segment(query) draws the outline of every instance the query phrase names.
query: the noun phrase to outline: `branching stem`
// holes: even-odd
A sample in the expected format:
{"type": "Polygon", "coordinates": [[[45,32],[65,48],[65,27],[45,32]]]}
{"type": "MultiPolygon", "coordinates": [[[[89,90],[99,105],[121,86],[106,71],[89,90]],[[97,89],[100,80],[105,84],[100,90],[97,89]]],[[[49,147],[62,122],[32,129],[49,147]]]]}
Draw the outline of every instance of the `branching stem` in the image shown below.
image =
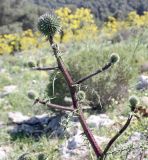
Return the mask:
{"type": "Polygon", "coordinates": [[[122,133],[126,130],[130,123],[133,117],[134,116],[130,114],[125,124],[124,125],[118,132],[109,142],[105,148],[103,153],[104,157],[108,151],[111,147],[112,145],[122,133]]]}
{"type": "MultiPolygon", "coordinates": [[[[58,52],[58,47],[53,41],[53,39],[50,35],[48,38],[51,46],[53,50],[54,54],[54,55],[56,58],[59,69],[63,75],[66,81],[69,88],[69,89],[71,96],[73,105],[73,109],[76,110],[78,110],[79,108],[78,102],[76,94],[76,86],[74,86],[74,82],[72,78],[64,64],[62,58],[58,55],[59,51],[58,52]]],[[[102,151],[100,147],[97,143],[94,137],[85,120],[83,113],[80,108],[79,116],[79,119],[85,134],[89,141],[97,157],[103,156],[102,155],[102,151]]]]}
{"type": "Polygon", "coordinates": [[[85,76],[87,77],[84,77],[79,80],[75,82],[75,84],[79,84],[83,82],[84,81],[85,81],[90,78],[108,69],[112,66],[112,63],[110,62],[108,63],[103,67],[100,69],[99,69],[93,73],[90,73],[92,74],[85,76]]]}
{"type": "Polygon", "coordinates": [[[50,108],[62,110],[69,111],[74,111],[74,109],[68,106],[66,107],[67,106],[56,105],[58,104],[46,103],[49,101],[45,101],[38,98],[38,99],[35,100],[35,103],[39,103],[45,105],[46,105],[50,108]]]}
{"type": "Polygon", "coordinates": [[[31,69],[36,70],[46,71],[59,69],[57,68],[59,67],[34,67],[31,69]]]}

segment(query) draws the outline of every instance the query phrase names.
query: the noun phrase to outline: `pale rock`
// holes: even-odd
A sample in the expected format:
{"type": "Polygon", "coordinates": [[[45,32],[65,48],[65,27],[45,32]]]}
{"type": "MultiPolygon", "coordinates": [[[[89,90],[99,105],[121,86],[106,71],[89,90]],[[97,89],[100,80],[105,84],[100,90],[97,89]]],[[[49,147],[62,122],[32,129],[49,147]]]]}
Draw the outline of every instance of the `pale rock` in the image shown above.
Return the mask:
{"type": "Polygon", "coordinates": [[[59,147],[60,154],[61,160],[69,160],[69,159],[73,160],[81,158],[88,157],[89,151],[88,152],[88,147],[85,140],[84,139],[83,135],[79,134],[76,135],[71,137],[64,143],[64,144],[59,147]]]}
{"type": "MultiPolygon", "coordinates": [[[[139,160],[141,159],[141,155],[144,151],[143,150],[140,146],[140,142],[143,141],[147,142],[146,141],[145,137],[146,138],[143,134],[142,136],[142,133],[138,132],[134,132],[132,136],[131,136],[126,144],[129,145],[135,146],[134,147],[134,149],[131,148],[131,150],[128,154],[127,156],[127,160],[139,160]]],[[[147,153],[144,153],[144,157],[147,157],[148,158],[146,154],[147,153]]]]}
{"type": "Polygon", "coordinates": [[[13,127],[8,130],[8,132],[12,137],[16,137],[20,135],[20,134],[28,136],[31,136],[38,139],[41,135],[46,134],[53,136],[63,137],[65,133],[65,131],[62,125],[61,124],[61,117],[62,119],[63,115],[52,116],[50,117],[46,114],[34,116],[35,117],[30,117],[22,115],[22,113],[18,112],[9,112],[8,116],[10,121],[14,124],[13,127]]]}
{"type": "Polygon", "coordinates": [[[21,112],[9,112],[8,114],[8,118],[11,122],[16,123],[21,123],[21,122],[29,120],[30,117],[28,116],[23,115],[21,112]]]}
{"type": "Polygon", "coordinates": [[[2,91],[0,95],[1,99],[2,98],[8,95],[17,91],[17,86],[15,85],[7,85],[9,86],[5,86],[2,91]]]}
{"type": "Polygon", "coordinates": [[[69,125],[71,126],[66,129],[67,133],[67,136],[72,137],[70,136],[74,136],[81,133],[80,127],[80,123],[78,123],[74,122],[69,125]]]}
{"type": "Polygon", "coordinates": [[[146,89],[148,89],[148,76],[144,75],[140,75],[139,79],[138,77],[138,82],[136,86],[137,90],[146,89]]]}
{"type": "Polygon", "coordinates": [[[98,144],[101,145],[104,143],[107,144],[109,141],[111,139],[104,136],[100,137],[101,136],[94,136],[98,144]]]}
{"type": "Polygon", "coordinates": [[[10,154],[11,148],[6,146],[1,146],[0,149],[0,160],[6,160],[8,156],[9,152],[10,154]]]}
{"type": "Polygon", "coordinates": [[[87,120],[87,124],[88,122],[89,127],[94,128],[99,128],[101,126],[107,127],[112,126],[115,122],[109,118],[106,114],[102,114],[98,115],[91,115],[87,120]]]}
{"type": "MultiPolygon", "coordinates": [[[[78,133],[77,135],[71,137],[63,144],[59,147],[60,155],[61,159],[67,160],[71,159],[73,160],[77,159],[81,159],[82,158],[87,160],[89,156],[88,156],[90,152],[89,151],[90,149],[87,142],[84,137],[85,137],[82,133],[78,133]]],[[[99,145],[103,143],[107,143],[109,140],[109,138],[104,137],[100,137],[95,135],[94,136],[96,140],[99,145]]]]}
{"type": "Polygon", "coordinates": [[[67,147],[69,150],[78,148],[79,147],[83,144],[84,140],[82,136],[83,135],[78,135],[80,134],[74,136],[70,138],[69,138],[68,142],[67,147]]]}
{"type": "Polygon", "coordinates": [[[0,160],[3,160],[7,158],[7,155],[5,151],[3,149],[2,151],[0,147],[0,160]]]}
{"type": "Polygon", "coordinates": [[[3,89],[4,92],[8,93],[8,94],[13,92],[16,91],[17,87],[16,85],[7,85],[9,86],[5,86],[3,89]]]}
{"type": "Polygon", "coordinates": [[[0,73],[5,73],[6,71],[6,69],[2,68],[0,68],[0,73]]]}
{"type": "Polygon", "coordinates": [[[136,142],[140,141],[140,140],[142,136],[143,135],[139,132],[134,132],[132,136],[129,138],[129,142],[133,142],[131,143],[136,142]]]}

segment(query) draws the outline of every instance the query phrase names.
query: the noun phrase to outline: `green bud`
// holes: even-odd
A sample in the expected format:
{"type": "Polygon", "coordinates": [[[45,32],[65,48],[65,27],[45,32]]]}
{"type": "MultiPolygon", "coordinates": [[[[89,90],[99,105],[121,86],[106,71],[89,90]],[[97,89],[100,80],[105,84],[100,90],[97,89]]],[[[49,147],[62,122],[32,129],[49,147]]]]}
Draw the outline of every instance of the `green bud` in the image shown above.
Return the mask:
{"type": "Polygon", "coordinates": [[[120,58],[118,54],[114,53],[112,53],[110,57],[110,62],[113,64],[117,62],[119,62],[120,58]]]}
{"type": "Polygon", "coordinates": [[[35,67],[35,63],[36,62],[30,61],[29,60],[28,65],[30,68],[35,67]]]}
{"type": "Polygon", "coordinates": [[[29,94],[27,94],[29,99],[35,99],[37,97],[37,93],[34,91],[32,90],[27,93],[29,94]]]}
{"type": "Polygon", "coordinates": [[[58,17],[52,13],[53,14],[45,14],[40,17],[38,21],[38,29],[43,35],[48,36],[52,36],[52,38],[55,34],[55,33],[60,31],[61,30],[60,21],[58,17]]]}
{"type": "Polygon", "coordinates": [[[85,100],[86,96],[85,92],[81,90],[79,92],[78,90],[77,97],[79,101],[81,101],[85,100]]]}
{"type": "Polygon", "coordinates": [[[129,99],[130,107],[132,111],[134,111],[136,107],[139,102],[138,98],[135,96],[131,96],[129,99]]]}

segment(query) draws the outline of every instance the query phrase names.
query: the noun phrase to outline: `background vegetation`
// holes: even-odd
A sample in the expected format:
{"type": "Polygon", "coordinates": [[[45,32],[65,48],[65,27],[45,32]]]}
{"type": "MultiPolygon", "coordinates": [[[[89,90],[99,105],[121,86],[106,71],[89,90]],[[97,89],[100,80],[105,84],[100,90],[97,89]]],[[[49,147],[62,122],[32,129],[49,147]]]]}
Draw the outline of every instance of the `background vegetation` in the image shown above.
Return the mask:
{"type": "Polygon", "coordinates": [[[94,15],[96,19],[97,23],[101,25],[101,23],[107,20],[109,16],[112,16],[118,19],[125,19],[129,13],[129,12],[134,11],[136,11],[139,15],[143,15],[144,11],[148,11],[148,5],[147,0],[109,0],[111,1],[105,0],[90,0],[92,1],[79,0],[75,1],[71,0],[23,0],[11,0],[13,1],[7,0],[1,0],[0,11],[0,33],[7,33],[19,31],[29,29],[34,29],[36,20],[38,16],[53,9],[57,9],[61,7],[67,7],[71,9],[73,11],[77,9],[78,8],[89,8],[94,15]]]}
{"type": "MultiPolygon", "coordinates": [[[[8,112],[19,111],[26,115],[32,116],[37,114],[48,113],[52,115],[54,114],[42,106],[33,107],[31,100],[27,96],[29,91],[36,91],[40,97],[50,99],[51,102],[66,105],[65,97],[69,97],[65,82],[61,77],[60,72],[38,72],[30,70],[28,63],[32,63],[38,66],[55,66],[55,60],[52,56],[52,52],[45,38],[37,32],[36,27],[37,19],[42,13],[46,13],[50,10],[55,9],[55,13],[60,17],[62,25],[63,32],[55,36],[61,51],[61,55],[76,81],[91,72],[102,67],[108,60],[111,53],[118,53],[120,56],[120,62],[108,71],[93,78],[88,80],[80,86],[79,90],[84,91],[86,95],[86,99],[81,103],[85,106],[91,106],[92,110],[86,116],[103,112],[107,114],[113,119],[122,125],[122,123],[119,119],[120,116],[126,116],[129,112],[128,104],[127,100],[130,95],[134,94],[139,97],[148,96],[147,90],[136,91],[137,80],[140,70],[140,66],[148,61],[148,5],[147,0],[97,0],[85,1],[79,0],[75,1],[65,0],[11,0],[1,0],[0,11],[0,74],[0,121],[7,123],[8,112]],[[17,86],[16,91],[3,97],[4,87],[9,85],[13,85],[17,86]]],[[[0,129],[0,145],[9,145],[14,151],[9,155],[9,159],[17,159],[23,153],[29,152],[28,159],[34,160],[39,159],[39,155],[42,154],[50,160],[54,160],[59,158],[59,153],[57,148],[58,144],[62,144],[65,139],[52,139],[49,137],[43,137],[37,142],[33,139],[24,138],[13,141],[7,131],[7,127],[0,129]]],[[[130,127],[117,143],[115,144],[113,149],[119,147],[121,143],[123,144],[127,142],[129,136],[134,132],[147,133],[147,119],[142,118],[140,122],[134,121],[134,125],[130,127]]],[[[102,129],[93,131],[98,135],[111,137],[109,129],[102,129]]],[[[118,152],[116,155],[109,155],[109,160],[117,159],[122,160],[125,156],[118,152]]]]}

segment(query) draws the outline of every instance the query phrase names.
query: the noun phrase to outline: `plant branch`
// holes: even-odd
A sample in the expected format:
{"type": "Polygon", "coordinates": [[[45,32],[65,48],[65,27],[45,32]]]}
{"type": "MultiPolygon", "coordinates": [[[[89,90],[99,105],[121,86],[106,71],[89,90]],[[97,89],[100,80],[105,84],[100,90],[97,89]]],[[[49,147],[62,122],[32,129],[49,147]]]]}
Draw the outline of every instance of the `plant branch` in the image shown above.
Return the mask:
{"type": "MultiPolygon", "coordinates": [[[[73,109],[77,110],[82,109],[79,106],[76,93],[76,86],[73,85],[74,83],[72,78],[70,74],[65,66],[63,61],[61,57],[57,54],[59,53],[58,46],[54,43],[53,38],[54,37],[50,36],[48,38],[51,46],[53,50],[54,54],[54,55],[56,58],[58,66],[64,77],[66,81],[69,88],[69,89],[71,96],[73,105],[73,109]]],[[[86,122],[82,111],[80,111],[78,116],[83,129],[85,134],[89,141],[97,157],[101,157],[102,155],[102,151],[100,147],[97,143],[93,135],[86,122]]]]}
{"type": "Polygon", "coordinates": [[[111,147],[112,145],[122,133],[126,130],[130,123],[133,117],[134,116],[130,114],[125,124],[124,125],[119,131],[109,142],[105,148],[103,152],[104,157],[108,151],[111,147]]]}
{"type": "Polygon", "coordinates": [[[112,66],[112,63],[110,62],[108,63],[100,69],[99,69],[93,73],[91,73],[91,74],[86,76],[75,82],[75,84],[79,84],[88,79],[104,71],[108,69],[112,66]]]}
{"type": "Polygon", "coordinates": [[[54,70],[58,69],[58,67],[34,67],[31,69],[35,70],[39,70],[43,71],[54,70]]]}
{"type": "Polygon", "coordinates": [[[47,103],[49,101],[40,100],[42,99],[37,98],[34,103],[34,104],[39,103],[45,105],[46,105],[50,108],[62,110],[69,111],[74,111],[74,109],[68,106],[67,107],[55,104],[47,103]]]}

